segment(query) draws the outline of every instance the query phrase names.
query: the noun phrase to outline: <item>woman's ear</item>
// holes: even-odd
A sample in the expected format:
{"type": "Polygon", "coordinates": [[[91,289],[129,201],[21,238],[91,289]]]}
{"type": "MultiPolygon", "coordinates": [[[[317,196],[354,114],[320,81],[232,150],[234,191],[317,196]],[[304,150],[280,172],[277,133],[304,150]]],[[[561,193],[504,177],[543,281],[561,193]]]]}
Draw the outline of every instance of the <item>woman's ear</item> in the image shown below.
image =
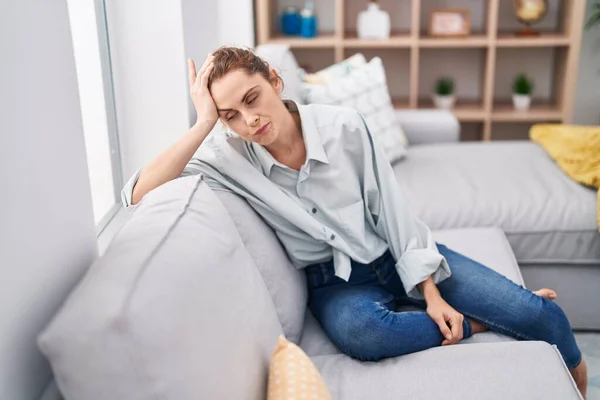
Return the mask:
{"type": "Polygon", "coordinates": [[[277,94],[281,94],[283,90],[283,82],[282,80],[275,70],[275,69],[271,68],[269,72],[270,72],[270,77],[271,83],[277,94]]]}

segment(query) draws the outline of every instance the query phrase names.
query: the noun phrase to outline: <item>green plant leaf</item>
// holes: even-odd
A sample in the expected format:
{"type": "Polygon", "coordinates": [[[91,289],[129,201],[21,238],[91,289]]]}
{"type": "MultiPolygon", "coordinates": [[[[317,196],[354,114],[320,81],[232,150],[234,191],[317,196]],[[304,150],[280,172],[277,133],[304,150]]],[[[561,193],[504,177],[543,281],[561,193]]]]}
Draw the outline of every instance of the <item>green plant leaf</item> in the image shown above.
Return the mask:
{"type": "Polygon", "coordinates": [[[513,83],[513,92],[516,94],[529,95],[533,92],[534,84],[533,82],[526,74],[522,73],[516,76],[513,83]]]}
{"type": "Polygon", "coordinates": [[[600,0],[596,0],[593,4],[592,6],[593,10],[591,14],[586,23],[585,28],[588,29],[600,24],[600,0]]]}
{"type": "Polygon", "coordinates": [[[454,93],[454,80],[451,78],[447,77],[443,77],[443,78],[438,79],[435,85],[435,93],[439,95],[444,96],[450,95],[454,93]]]}

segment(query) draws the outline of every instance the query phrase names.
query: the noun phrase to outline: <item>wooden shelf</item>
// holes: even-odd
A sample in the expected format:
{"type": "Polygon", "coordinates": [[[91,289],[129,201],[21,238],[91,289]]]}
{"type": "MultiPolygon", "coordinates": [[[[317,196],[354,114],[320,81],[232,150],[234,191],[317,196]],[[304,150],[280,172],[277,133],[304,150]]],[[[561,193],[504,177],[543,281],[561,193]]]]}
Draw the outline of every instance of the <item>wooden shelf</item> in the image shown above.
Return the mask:
{"type": "Polygon", "coordinates": [[[413,44],[414,40],[409,33],[399,32],[392,32],[390,38],[382,40],[378,39],[362,39],[358,38],[356,32],[347,32],[343,40],[343,46],[349,48],[408,48],[413,44]]]}
{"type": "Polygon", "coordinates": [[[495,105],[491,117],[492,121],[499,122],[511,122],[560,121],[563,117],[562,112],[559,107],[555,105],[537,104],[532,104],[530,110],[526,111],[516,111],[513,106],[509,104],[502,104],[500,105],[495,105]]]}
{"type": "Polygon", "coordinates": [[[410,100],[407,98],[392,98],[392,103],[394,108],[399,110],[410,109],[410,100]]]}
{"type": "Polygon", "coordinates": [[[530,37],[518,37],[513,34],[508,33],[506,34],[499,34],[496,40],[496,47],[553,47],[568,46],[570,42],[570,38],[564,34],[558,33],[545,33],[538,36],[530,37]]]}
{"type": "MultiPolygon", "coordinates": [[[[429,0],[390,0],[381,3],[381,7],[390,13],[392,33],[390,38],[383,40],[366,40],[357,38],[355,20],[366,5],[363,0],[330,0],[318,4],[319,26],[330,32],[320,32],[316,38],[308,39],[279,35],[274,13],[279,12],[289,0],[253,0],[255,4],[257,44],[274,43],[288,45],[300,59],[299,64],[313,65],[316,70],[341,61],[350,55],[361,51],[369,59],[376,56],[385,58],[384,66],[390,93],[408,93],[404,98],[392,98],[395,109],[433,108],[432,101],[420,98],[429,94],[422,91],[441,75],[453,76],[464,95],[479,99],[474,102],[460,98],[451,112],[462,122],[471,122],[482,129],[480,139],[489,140],[495,135],[492,131],[495,125],[512,122],[533,123],[546,121],[572,123],[573,107],[580,49],[587,2],[580,0],[557,0],[562,4],[551,27],[534,37],[516,36],[512,27],[516,27],[508,0],[484,0],[485,7],[478,3],[476,9],[483,12],[472,12],[472,34],[466,37],[442,38],[428,36],[428,14],[432,8],[429,0]],[[526,112],[515,111],[510,100],[512,80],[519,72],[528,73],[537,83],[534,95],[546,103],[535,104],[526,112]],[[454,56],[463,58],[454,62],[454,56]],[[525,50],[505,51],[513,48],[525,50]]],[[[457,0],[443,2],[448,8],[466,6],[457,0]]]]}
{"type": "Polygon", "coordinates": [[[486,47],[490,44],[489,38],[485,35],[472,35],[467,37],[455,38],[442,38],[422,36],[418,42],[419,46],[425,48],[461,48],[482,47],[486,47]]]}
{"type": "Polygon", "coordinates": [[[333,33],[322,33],[317,36],[313,38],[305,38],[294,36],[289,36],[279,35],[273,38],[268,39],[267,43],[276,44],[284,44],[288,45],[293,48],[333,48],[338,42],[338,40],[333,33]]]}
{"type": "MultiPolygon", "coordinates": [[[[481,102],[457,99],[455,106],[450,110],[459,121],[471,121],[480,122],[486,119],[486,113],[483,105],[481,102]]],[[[418,103],[418,108],[425,109],[434,108],[433,101],[428,99],[420,99],[418,103]]]]}

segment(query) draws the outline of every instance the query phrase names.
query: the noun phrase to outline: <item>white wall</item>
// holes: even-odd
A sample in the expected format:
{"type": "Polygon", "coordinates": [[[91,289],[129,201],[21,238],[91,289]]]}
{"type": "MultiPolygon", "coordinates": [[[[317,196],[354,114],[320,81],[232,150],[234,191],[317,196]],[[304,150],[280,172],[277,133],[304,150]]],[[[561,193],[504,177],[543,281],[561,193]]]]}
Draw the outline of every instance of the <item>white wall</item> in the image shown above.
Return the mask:
{"type": "Polygon", "coordinates": [[[193,58],[199,68],[209,52],[224,44],[234,44],[252,47],[254,42],[253,0],[187,0],[164,2],[149,2],[141,0],[105,0],[106,4],[114,81],[118,124],[125,180],[183,135],[195,120],[195,111],[189,97],[187,58],[193,58]]]}
{"type": "Polygon", "coordinates": [[[49,365],[37,350],[36,337],[97,254],[96,239],[76,74],[66,1],[28,0],[3,4],[0,14],[0,89],[1,130],[0,138],[0,399],[36,400],[51,379],[49,365]]]}
{"type": "Polygon", "coordinates": [[[183,43],[182,4],[178,1],[149,2],[144,0],[105,0],[114,83],[117,121],[123,164],[123,172],[125,181],[139,168],[147,163],[186,131],[189,125],[189,118],[186,60],[183,43]]]}
{"type": "MultiPolygon", "coordinates": [[[[191,58],[195,61],[197,68],[200,68],[207,55],[218,47],[226,45],[252,47],[254,46],[253,0],[220,0],[219,2],[206,0],[182,0],[184,43],[186,58],[191,58]]],[[[194,123],[197,115],[190,98],[188,105],[190,116],[190,125],[194,123]]]]}

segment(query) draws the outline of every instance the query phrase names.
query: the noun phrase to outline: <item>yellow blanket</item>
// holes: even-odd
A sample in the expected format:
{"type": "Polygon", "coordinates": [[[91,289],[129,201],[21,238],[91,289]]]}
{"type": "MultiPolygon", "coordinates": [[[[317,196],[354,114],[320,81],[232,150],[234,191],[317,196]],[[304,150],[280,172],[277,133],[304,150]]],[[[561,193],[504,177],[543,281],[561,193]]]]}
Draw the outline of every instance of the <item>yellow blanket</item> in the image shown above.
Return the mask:
{"type": "MultiPolygon", "coordinates": [[[[530,131],[531,140],[541,145],[563,170],[566,174],[577,182],[600,189],[600,132],[600,126],[581,126],[557,124],[535,124],[530,131]]],[[[597,223],[600,231],[600,190],[598,190],[598,200],[597,223]]]]}

